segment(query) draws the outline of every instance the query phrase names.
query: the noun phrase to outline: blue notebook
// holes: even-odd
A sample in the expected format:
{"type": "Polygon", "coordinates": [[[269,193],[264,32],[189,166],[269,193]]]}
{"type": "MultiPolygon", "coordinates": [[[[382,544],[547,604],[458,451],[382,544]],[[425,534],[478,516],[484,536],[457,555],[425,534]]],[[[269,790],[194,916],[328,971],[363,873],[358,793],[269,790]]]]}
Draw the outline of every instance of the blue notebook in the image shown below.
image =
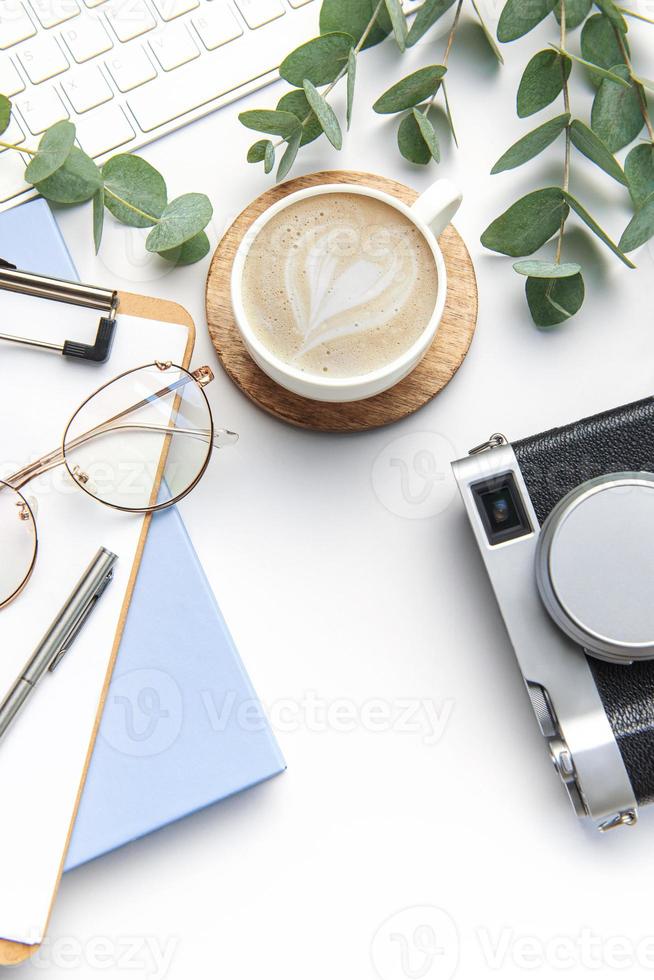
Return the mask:
{"type": "MultiPolygon", "coordinates": [[[[65,871],[186,815],[280,773],[286,767],[177,510],[173,508],[153,516],[65,866],[65,871]]],[[[76,271],[47,203],[38,199],[0,215],[0,255],[20,268],[68,279],[77,279],[76,271]]]]}

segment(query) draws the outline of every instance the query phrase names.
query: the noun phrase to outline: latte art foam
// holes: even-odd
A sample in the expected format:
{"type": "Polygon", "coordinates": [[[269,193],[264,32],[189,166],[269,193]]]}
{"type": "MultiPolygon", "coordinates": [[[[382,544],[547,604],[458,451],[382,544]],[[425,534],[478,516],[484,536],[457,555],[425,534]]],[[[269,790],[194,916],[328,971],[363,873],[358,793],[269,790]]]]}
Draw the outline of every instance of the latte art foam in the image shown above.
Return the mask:
{"type": "Polygon", "coordinates": [[[259,340],[278,358],[303,371],[340,378],[365,374],[389,364],[407,351],[426,329],[436,305],[438,281],[434,255],[418,228],[403,213],[376,199],[346,192],[325,194],[300,201],[276,215],[264,226],[249,252],[243,272],[243,300],[247,318],[259,340]]]}

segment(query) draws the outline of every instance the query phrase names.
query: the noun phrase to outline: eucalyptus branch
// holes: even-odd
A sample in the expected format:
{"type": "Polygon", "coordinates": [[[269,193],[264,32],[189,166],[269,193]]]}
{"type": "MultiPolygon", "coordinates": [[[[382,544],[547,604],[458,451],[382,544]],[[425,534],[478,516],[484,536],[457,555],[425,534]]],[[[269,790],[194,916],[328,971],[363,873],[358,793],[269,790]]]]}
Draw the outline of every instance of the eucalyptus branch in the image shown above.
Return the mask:
{"type": "MultiPolygon", "coordinates": [[[[358,42],[353,49],[355,57],[360,53],[368,39],[377,22],[382,9],[386,0],[378,0],[375,10],[358,42]]],[[[328,84],[320,94],[325,101],[338,84],[348,74],[348,66],[346,63],[341,69],[336,77],[332,82],[328,84]]],[[[301,121],[303,131],[312,119],[315,114],[311,110],[301,121]]],[[[273,144],[275,149],[289,141],[283,138],[273,144]]]]}
{"type": "MultiPolygon", "coordinates": [[[[100,168],[76,143],[76,128],[69,120],[60,120],[47,129],[41,137],[37,150],[0,140],[0,147],[28,155],[30,159],[24,174],[25,180],[43,197],[51,203],[70,205],[93,201],[93,236],[96,252],[100,247],[104,222],[105,208],[120,222],[128,226],[151,229],[145,244],[146,250],[160,255],[174,264],[188,264],[199,260],[209,252],[210,244],[204,229],[212,217],[212,205],[204,194],[186,194],[169,202],[164,179],[151,165],[141,158],[128,153],[121,153],[111,158],[100,168]]],[[[6,133],[11,120],[12,104],[6,96],[0,95],[0,134],[6,133]]]]}

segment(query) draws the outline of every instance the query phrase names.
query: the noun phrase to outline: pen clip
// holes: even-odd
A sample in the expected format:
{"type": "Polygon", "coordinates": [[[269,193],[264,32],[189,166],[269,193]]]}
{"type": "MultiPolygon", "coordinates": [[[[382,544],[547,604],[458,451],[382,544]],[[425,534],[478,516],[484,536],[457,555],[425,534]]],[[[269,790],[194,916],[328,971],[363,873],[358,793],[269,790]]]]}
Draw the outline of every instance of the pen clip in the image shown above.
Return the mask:
{"type": "Polygon", "coordinates": [[[48,668],[50,672],[54,671],[70,648],[79,634],[99,599],[112,579],[114,572],[113,567],[107,574],[96,591],[91,597],[83,610],[82,610],[66,636],[48,668]]]}

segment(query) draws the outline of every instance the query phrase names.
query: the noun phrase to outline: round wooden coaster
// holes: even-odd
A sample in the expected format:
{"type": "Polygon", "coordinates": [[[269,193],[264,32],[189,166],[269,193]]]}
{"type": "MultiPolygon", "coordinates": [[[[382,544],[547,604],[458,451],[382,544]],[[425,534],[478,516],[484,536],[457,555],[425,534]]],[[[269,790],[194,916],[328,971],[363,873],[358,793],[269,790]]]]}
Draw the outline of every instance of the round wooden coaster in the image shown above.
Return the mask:
{"type": "Polygon", "coordinates": [[[271,188],[250,204],[232,224],[217,247],[209,269],[206,291],[206,307],[209,332],[221,363],[230,377],[253,402],[271,414],[285,421],[304,428],[334,432],[359,431],[393,423],[414,412],[443,390],[461,365],[469,349],[476,327],[478,304],[477,284],[473,264],[463,240],[450,224],[439,240],[444,256],[448,274],[448,294],[444,316],[432,346],[423,360],[411,374],[391,390],[359,402],[333,404],[309,400],[287,391],[268,378],[249,356],[235,323],[230,300],[230,279],[233,260],[240,242],[253,222],[276,201],[304,188],[331,183],[361,183],[384,191],[411,205],[419,195],[413,189],[389,179],[361,172],[329,171],[304,176],[271,188]]]}

